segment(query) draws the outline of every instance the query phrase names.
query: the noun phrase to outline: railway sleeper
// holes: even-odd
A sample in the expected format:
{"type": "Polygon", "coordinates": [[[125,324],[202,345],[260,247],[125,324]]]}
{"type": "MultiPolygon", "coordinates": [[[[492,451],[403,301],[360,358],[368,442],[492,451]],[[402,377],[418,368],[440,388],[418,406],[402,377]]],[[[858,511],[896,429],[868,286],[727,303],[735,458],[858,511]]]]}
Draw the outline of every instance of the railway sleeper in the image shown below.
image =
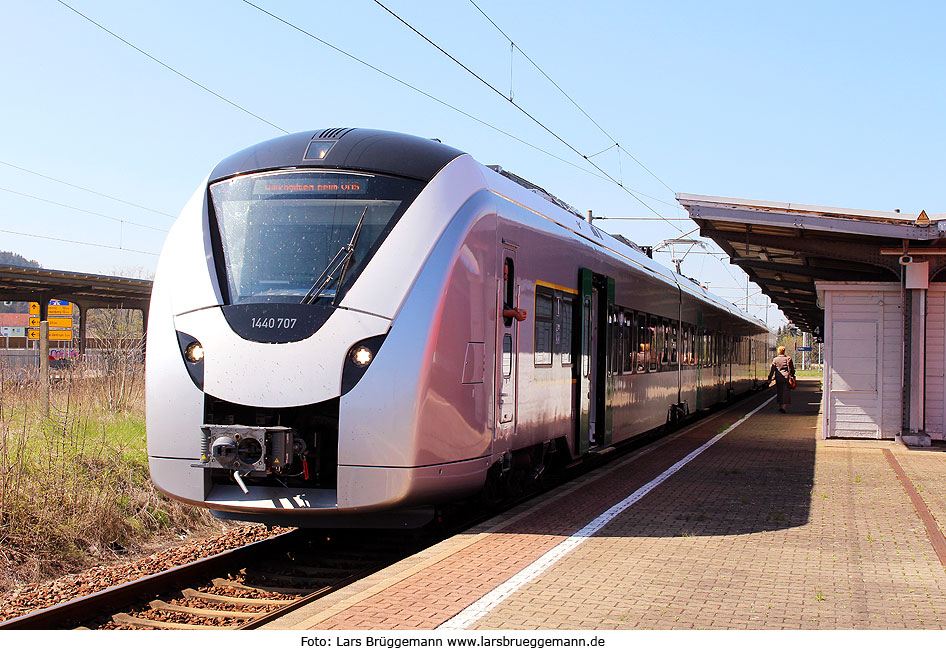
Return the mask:
{"type": "Polygon", "coordinates": [[[202,630],[220,630],[222,627],[208,625],[192,624],[169,622],[165,622],[132,616],[127,613],[119,613],[112,616],[112,620],[117,624],[141,627],[148,627],[156,629],[202,630]]]}
{"type": "MultiPolygon", "coordinates": [[[[352,555],[344,557],[318,557],[318,563],[325,564],[326,569],[338,569],[349,568],[353,566],[370,566],[380,563],[386,559],[375,556],[360,556],[352,555]]],[[[392,550],[391,555],[399,553],[392,550]]]]}
{"type": "Polygon", "coordinates": [[[190,588],[182,590],[182,595],[189,599],[198,599],[210,602],[250,606],[262,606],[279,607],[294,603],[296,600],[289,599],[285,600],[273,599],[238,597],[226,595],[219,595],[195,590],[190,588]]]}
{"type": "Polygon", "coordinates": [[[153,600],[148,605],[153,609],[174,612],[203,617],[219,617],[245,619],[251,619],[259,617],[260,612],[252,612],[198,608],[173,604],[160,600],[153,600]]]}
{"type": "MultiPolygon", "coordinates": [[[[350,576],[353,571],[353,565],[347,568],[339,567],[321,567],[302,565],[292,565],[282,568],[291,572],[292,574],[299,573],[299,576],[322,577],[322,578],[341,579],[350,576]]],[[[366,564],[359,564],[358,570],[369,566],[366,564]]],[[[268,576],[272,573],[266,572],[258,573],[268,576]]]]}
{"type": "Polygon", "coordinates": [[[217,578],[212,581],[213,586],[233,588],[246,592],[265,592],[276,593],[286,595],[301,595],[311,591],[307,589],[295,587],[294,588],[278,587],[273,587],[255,584],[245,584],[227,579],[217,578]]]}
{"type": "Polygon", "coordinates": [[[293,584],[302,584],[297,588],[296,592],[305,592],[315,584],[319,586],[336,584],[341,581],[355,574],[350,572],[340,575],[336,574],[332,575],[305,575],[283,574],[274,572],[252,571],[247,571],[247,578],[257,579],[266,582],[276,582],[287,584],[290,589],[293,584]]]}

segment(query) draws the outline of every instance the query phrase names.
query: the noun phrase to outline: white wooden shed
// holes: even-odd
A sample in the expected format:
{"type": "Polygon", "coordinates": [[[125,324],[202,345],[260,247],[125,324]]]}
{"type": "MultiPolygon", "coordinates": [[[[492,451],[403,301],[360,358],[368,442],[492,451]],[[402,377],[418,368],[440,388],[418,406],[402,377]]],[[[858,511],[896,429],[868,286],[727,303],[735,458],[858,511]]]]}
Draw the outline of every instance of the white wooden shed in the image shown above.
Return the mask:
{"type": "Polygon", "coordinates": [[[823,435],[827,438],[897,438],[911,444],[925,445],[946,438],[946,214],[906,216],[896,212],[879,212],[679,194],[677,198],[700,227],[701,235],[714,239],[796,326],[822,336],[825,344],[825,375],[823,381],[823,435]]]}
{"type": "Polygon", "coordinates": [[[891,438],[900,431],[902,415],[903,369],[903,313],[902,292],[898,283],[851,282],[833,283],[816,282],[816,287],[825,309],[825,374],[823,380],[823,413],[822,433],[830,437],[849,438],[891,438]]]}

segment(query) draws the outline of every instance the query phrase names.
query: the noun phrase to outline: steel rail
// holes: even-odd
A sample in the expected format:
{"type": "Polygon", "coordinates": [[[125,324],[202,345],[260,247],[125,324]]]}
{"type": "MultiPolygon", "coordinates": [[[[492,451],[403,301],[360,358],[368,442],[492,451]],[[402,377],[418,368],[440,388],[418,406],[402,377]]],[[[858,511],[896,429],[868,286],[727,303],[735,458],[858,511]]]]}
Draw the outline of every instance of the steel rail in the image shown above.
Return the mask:
{"type": "Polygon", "coordinates": [[[288,542],[298,537],[298,532],[288,532],[185,564],[58,604],[1,622],[0,630],[47,629],[62,629],[89,620],[90,616],[101,613],[130,604],[142,597],[167,592],[169,588],[185,585],[192,579],[206,576],[220,570],[233,568],[246,559],[259,556],[273,548],[286,546],[288,542]]]}

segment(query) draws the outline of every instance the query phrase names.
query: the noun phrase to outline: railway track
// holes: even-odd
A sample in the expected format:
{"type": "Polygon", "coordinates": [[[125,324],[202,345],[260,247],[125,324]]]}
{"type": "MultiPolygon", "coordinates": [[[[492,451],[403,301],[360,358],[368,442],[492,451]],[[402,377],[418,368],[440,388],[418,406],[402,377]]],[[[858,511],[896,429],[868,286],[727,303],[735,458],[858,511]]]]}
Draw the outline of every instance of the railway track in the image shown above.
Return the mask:
{"type": "MultiPolygon", "coordinates": [[[[472,514],[465,511],[427,529],[411,531],[345,530],[336,532],[301,530],[285,533],[77,599],[0,623],[0,629],[253,629],[350,584],[477,523],[558,486],[597,467],[660,439],[667,431],[662,428],[598,453],[596,457],[585,459],[547,476],[542,483],[530,485],[514,500],[501,502],[472,514]]],[[[674,425],[677,429],[692,423],[698,418],[694,414],[674,425]]],[[[729,404],[727,408],[740,404],[743,398],[729,404]]]]}
{"type": "Polygon", "coordinates": [[[255,543],[0,623],[0,629],[150,629],[183,630],[210,629],[252,629],[347,585],[419,550],[433,541],[428,533],[371,532],[370,540],[363,532],[328,533],[297,530],[255,543]]]}

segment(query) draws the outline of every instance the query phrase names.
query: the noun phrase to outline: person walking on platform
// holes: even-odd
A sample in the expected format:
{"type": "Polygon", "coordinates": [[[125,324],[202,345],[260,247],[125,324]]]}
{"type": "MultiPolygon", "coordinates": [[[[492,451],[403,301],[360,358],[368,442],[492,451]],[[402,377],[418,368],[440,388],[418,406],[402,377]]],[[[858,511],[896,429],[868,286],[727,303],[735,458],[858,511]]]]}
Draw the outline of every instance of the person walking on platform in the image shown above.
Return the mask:
{"type": "Polygon", "coordinates": [[[778,412],[786,413],[786,406],[791,403],[790,393],[795,377],[795,371],[792,359],[785,354],[786,350],[785,346],[778,346],[777,355],[772,362],[767,381],[771,382],[774,377],[776,383],[777,399],[779,406],[778,412]]]}

